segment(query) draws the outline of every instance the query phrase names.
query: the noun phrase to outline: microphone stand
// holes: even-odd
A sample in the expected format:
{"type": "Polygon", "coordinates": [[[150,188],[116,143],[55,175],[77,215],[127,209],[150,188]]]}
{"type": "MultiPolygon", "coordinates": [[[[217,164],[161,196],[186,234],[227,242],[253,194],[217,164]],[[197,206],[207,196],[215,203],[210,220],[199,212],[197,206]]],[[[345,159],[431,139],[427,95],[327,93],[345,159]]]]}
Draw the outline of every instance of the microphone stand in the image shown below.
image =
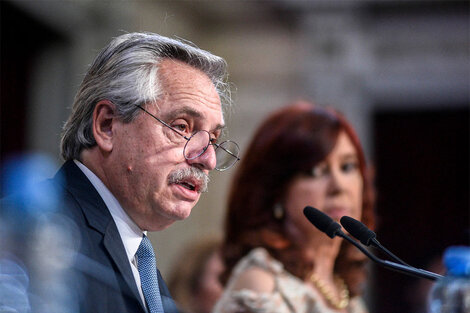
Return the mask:
{"type": "Polygon", "coordinates": [[[420,269],[384,260],[378,258],[356,242],[350,237],[346,235],[341,231],[336,232],[337,236],[341,237],[349,242],[359,249],[362,252],[376,263],[384,267],[401,273],[420,278],[428,279],[434,281],[438,279],[443,278],[443,276],[435,273],[420,269]]]}
{"type": "Polygon", "coordinates": [[[396,261],[406,266],[412,267],[411,266],[402,260],[386,248],[382,245],[380,243],[376,238],[372,238],[371,240],[371,244],[392,258],[396,261]]]}

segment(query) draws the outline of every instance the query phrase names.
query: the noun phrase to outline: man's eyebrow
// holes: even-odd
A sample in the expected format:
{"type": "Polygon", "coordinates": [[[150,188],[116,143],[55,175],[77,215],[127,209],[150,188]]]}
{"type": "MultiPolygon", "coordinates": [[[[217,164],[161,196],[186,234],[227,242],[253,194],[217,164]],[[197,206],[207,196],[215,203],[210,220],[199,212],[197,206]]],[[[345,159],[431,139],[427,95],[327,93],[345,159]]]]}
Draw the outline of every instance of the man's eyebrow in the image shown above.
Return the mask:
{"type": "Polygon", "coordinates": [[[221,130],[225,129],[226,127],[226,125],[224,124],[218,124],[214,129],[214,131],[221,130]]]}
{"type": "MultiPolygon", "coordinates": [[[[177,118],[179,115],[184,114],[188,115],[194,118],[202,118],[203,116],[200,112],[191,107],[185,106],[180,108],[179,108],[166,114],[164,118],[167,120],[171,120],[177,118]]],[[[224,124],[219,124],[211,131],[223,130],[227,126],[224,124]]]]}

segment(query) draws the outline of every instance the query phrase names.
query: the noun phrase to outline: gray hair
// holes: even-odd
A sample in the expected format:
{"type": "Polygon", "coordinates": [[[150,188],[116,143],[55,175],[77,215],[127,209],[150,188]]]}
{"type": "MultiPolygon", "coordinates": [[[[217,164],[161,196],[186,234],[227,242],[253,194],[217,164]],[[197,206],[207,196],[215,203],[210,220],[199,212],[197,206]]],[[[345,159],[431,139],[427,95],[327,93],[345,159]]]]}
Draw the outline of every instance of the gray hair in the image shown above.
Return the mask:
{"type": "Polygon", "coordinates": [[[200,49],[188,42],[172,39],[151,33],[129,33],[116,38],[107,45],[99,54],[90,67],[75,97],[71,114],[64,126],[61,138],[61,155],[64,160],[79,159],[81,151],[96,145],[92,129],[92,117],[95,105],[102,100],[110,100],[116,107],[118,116],[125,122],[131,122],[140,112],[135,105],[144,105],[148,103],[155,103],[162,92],[157,72],[159,63],[165,58],[178,60],[202,71],[211,79],[220,97],[223,107],[231,106],[230,89],[227,80],[227,66],[225,60],[206,51],[200,49]]]}

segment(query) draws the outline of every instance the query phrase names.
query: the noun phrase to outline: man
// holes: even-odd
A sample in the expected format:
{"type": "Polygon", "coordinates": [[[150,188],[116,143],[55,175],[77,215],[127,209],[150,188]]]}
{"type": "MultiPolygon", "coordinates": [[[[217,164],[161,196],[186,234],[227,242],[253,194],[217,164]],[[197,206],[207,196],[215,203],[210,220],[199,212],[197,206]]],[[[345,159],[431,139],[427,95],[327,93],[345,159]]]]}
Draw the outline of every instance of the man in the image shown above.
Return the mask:
{"type": "Polygon", "coordinates": [[[146,232],[163,230],[176,221],[187,217],[207,187],[209,170],[226,170],[238,161],[238,146],[231,141],[216,144],[224,127],[221,103],[229,100],[226,80],[226,65],[223,59],[185,43],[150,33],[130,33],[116,38],[98,55],[88,71],[76,96],[71,115],[65,125],[61,142],[62,157],[67,160],[54,179],[64,194],[63,208],[79,228],[81,236],[79,253],[75,267],[84,278],[80,281],[80,310],[84,312],[177,312],[176,307],[160,274],[155,267],[155,259],[146,232]]]}

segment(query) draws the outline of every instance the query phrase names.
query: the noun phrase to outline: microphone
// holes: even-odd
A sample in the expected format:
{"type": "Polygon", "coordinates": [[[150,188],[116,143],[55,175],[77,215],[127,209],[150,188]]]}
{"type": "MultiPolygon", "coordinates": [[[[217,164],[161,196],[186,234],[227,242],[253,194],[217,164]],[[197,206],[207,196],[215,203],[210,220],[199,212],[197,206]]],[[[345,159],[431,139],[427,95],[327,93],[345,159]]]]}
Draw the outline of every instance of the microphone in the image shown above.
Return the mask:
{"type": "Polygon", "coordinates": [[[320,230],[325,233],[331,238],[333,238],[341,233],[341,226],[327,215],[319,210],[309,206],[304,208],[304,214],[310,222],[320,230]]]}
{"type": "Polygon", "coordinates": [[[378,258],[350,237],[345,234],[341,229],[341,226],[326,214],[310,206],[306,206],[304,209],[304,214],[311,223],[321,231],[326,233],[331,238],[338,236],[346,240],[352,244],[373,261],[382,266],[389,269],[405,274],[417,277],[429,279],[434,281],[443,277],[443,276],[424,270],[415,268],[410,266],[396,263],[384,260],[378,258]]]}
{"type": "Polygon", "coordinates": [[[388,255],[396,261],[407,266],[411,266],[406,263],[391,252],[382,245],[380,243],[376,238],[376,234],[361,222],[351,217],[347,216],[343,216],[340,220],[342,226],[354,237],[359,240],[363,244],[367,246],[371,245],[379,249],[388,255]]]}

